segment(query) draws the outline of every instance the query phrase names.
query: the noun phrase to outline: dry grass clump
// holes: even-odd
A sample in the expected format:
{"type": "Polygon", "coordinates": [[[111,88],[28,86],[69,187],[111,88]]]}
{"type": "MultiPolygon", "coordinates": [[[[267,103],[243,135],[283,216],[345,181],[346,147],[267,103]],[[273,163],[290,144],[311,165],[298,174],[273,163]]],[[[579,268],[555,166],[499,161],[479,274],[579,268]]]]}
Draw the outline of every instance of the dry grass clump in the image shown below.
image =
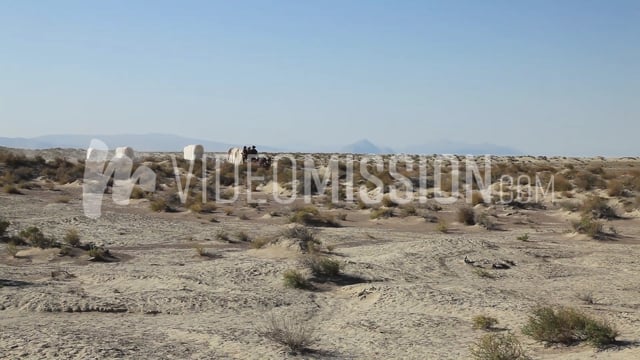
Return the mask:
{"type": "Polygon", "coordinates": [[[473,270],[476,275],[482,278],[495,279],[496,277],[494,274],[482,268],[476,267],[473,270]]]}
{"type": "Polygon", "coordinates": [[[250,243],[250,247],[254,249],[258,249],[262,248],[273,241],[273,239],[265,237],[260,237],[253,239],[250,243]]]}
{"type": "Polygon", "coordinates": [[[54,239],[46,237],[39,228],[32,226],[19,232],[19,237],[32,246],[37,247],[44,249],[50,248],[56,246],[56,242],[54,239]]]}
{"type": "Polygon", "coordinates": [[[392,199],[389,195],[384,195],[381,201],[382,206],[389,207],[397,207],[399,204],[392,199]]]}
{"type": "Polygon", "coordinates": [[[294,269],[290,269],[284,272],[283,277],[285,287],[300,289],[310,289],[311,285],[305,275],[301,272],[294,269]]]}
{"type": "Polygon", "coordinates": [[[485,204],[484,199],[481,192],[479,191],[473,191],[472,194],[471,198],[471,202],[472,206],[473,206],[480,204],[485,204]]]}
{"type": "Polygon", "coordinates": [[[490,330],[494,328],[498,323],[498,321],[496,318],[484,315],[477,315],[479,316],[475,316],[472,320],[473,324],[472,327],[473,329],[490,330]]]}
{"type": "Polygon", "coordinates": [[[215,237],[217,238],[215,239],[222,241],[227,241],[227,243],[230,239],[228,233],[223,229],[219,229],[216,233],[215,237]]]}
{"type": "Polygon", "coordinates": [[[295,223],[312,226],[340,227],[340,225],[333,216],[329,215],[321,214],[317,208],[313,206],[306,206],[295,210],[295,212],[290,216],[289,221],[295,223]]]}
{"type": "Polygon", "coordinates": [[[108,261],[109,259],[109,254],[108,250],[107,250],[102,247],[98,246],[94,246],[92,245],[89,250],[88,253],[90,260],[97,261],[108,261]]]}
{"type": "Polygon", "coordinates": [[[413,205],[409,204],[404,206],[401,208],[401,216],[404,217],[412,216],[416,216],[418,215],[418,211],[416,207],[413,205]]]}
{"type": "Polygon", "coordinates": [[[245,232],[244,231],[240,231],[236,233],[236,237],[237,237],[239,241],[246,242],[252,241],[249,235],[245,232]]]}
{"type": "Polygon", "coordinates": [[[576,232],[587,235],[592,238],[596,239],[601,238],[604,234],[603,228],[603,224],[599,221],[595,219],[588,215],[583,215],[580,221],[574,222],[571,224],[576,232]]]}
{"type": "Polygon", "coordinates": [[[527,324],[522,328],[522,332],[536,340],[551,344],[562,344],[569,345],[585,341],[598,348],[602,348],[615,343],[615,339],[619,334],[611,325],[602,320],[593,318],[579,310],[573,308],[561,307],[556,308],[550,307],[540,307],[534,309],[528,320],[527,324]]]}
{"type": "Polygon", "coordinates": [[[157,198],[152,201],[151,200],[150,206],[151,210],[156,212],[165,211],[169,208],[167,204],[165,199],[161,198],[157,198]]]}
{"type": "Polygon", "coordinates": [[[389,218],[393,216],[393,209],[389,208],[385,208],[381,207],[382,208],[374,209],[372,210],[370,216],[371,219],[389,218]]]}
{"type": "Polygon", "coordinates": [[[574,181],[577,188],[584,191],[588,191],[592,190],[596,188],[604,188],[605,184],[604,180],[597,174],[590,172],[583,173],[579,173],[576,177],[574,181]]]}
{"type": "Polygon", "coordinates": [[[448,233],[449,229],[449,227],[446,221],[442,219],[441,218],[438,222],[437,226],[437,230],[442,233],[448,233]]]}
{"type": "Polygon", "coordinates": [[[4,237],[5,234],[7,229],[10,225],[10,222],[4,219],[1,219],[0,217],[0,238],[4,237]]]}
{"type": "Polygon", "coordinates": [[[567,193],[571,191],[573,189],[573,185],[571,183],[564,175],[560,174],[557,174],[552,177],[553,181],[553,187],[554,191],[567,192],[567,193]]]}
{"type": "Polygon", "coordinates": [[[201,245],[196,245],[194,248],[195,251],[198,256],[205,257],[209,257],[210,255],[205,248],[201,245]]]}
{"type": "Polygon", "coordinates": [[[625,188],[624,189],[624,185],[621,181],[613,179],[615,180],[612,180],[608,181],[607,186],[607,194],[612,197],[614,197],[623,196],[625,188]]]}
{"type": "Polygon", "coordinates": [[[470,353],[473,360],[527,360],[531,359],[524,351],[520,342],[513,334],[509,333],[506,334],[493,333],[489,334],[486,334],[475,343],[474,343],[470,349],[470,353]]]}
{"type": "Polygon", "coordinates": [[[475,225],[475,213],[473,208],[471,207],[466,206],[458,209],[457,215],[458,217],[458,221],[466,225],[475,225]]]}
{"type": "Polygon", "coordinates": [[[8,194],[20,195],[24,195],[15,185],[11,184],[6,184],[8,185],[3,186],[3,192],[7,193],[8,194]]]}
{"type": "Polygon", "coordinates": [[[304,322],[298,318],[293,318],[277,317],[272,313],[266,320],[264,325],[259,329],[259,333],[266,338],[286,347],[293,352],[306,352],[316,341],[313,336],[314,330],[309,324],[304,322]]]}
{"type": "Polygon", "coordinates": [[[594,297],[592,292],[588,291],[584,292],[581,292],[577,294],[576,295],[577,298],[586,304],[591,305],[596,304],[596,301],[594,297]]]}
{"type": "Polygon", "coordinates": [[[590,196],[582,205],[581,209],[584,214],[593,216],[594,218],[607,219],[611,219],[618,218],[615,209],[611,207],[608,203],[606,199],[598,196],[590,196]]]}
{"type": "Polygon", "coordinates": [[[291,239],[297,239],[299,243],[300,247],[302,251],[308,251],[313,252],[316,250],[316,246],[322,243],[316,238],[314,230],[305,226],[301,225],[295,225],[295,226],[286,228],[282,231],[281,236],[291,239]]]}
{"type": "Polygon", "coordinates": [[[63,238],[63,241],[68,245],[72,247],[76,247],[80,245],[80,237],[78,231],[73,228],[68,230],[63,238]]]}
{"type": "Polygon", "coordinates": [[[321,277],[329,277],[329,278],[338,276],[342,267],[340,262],[334,259],[325,256],[313,255],[308,255],[304,260],[304,261],[311,271],[314,276],[321,277]]]}

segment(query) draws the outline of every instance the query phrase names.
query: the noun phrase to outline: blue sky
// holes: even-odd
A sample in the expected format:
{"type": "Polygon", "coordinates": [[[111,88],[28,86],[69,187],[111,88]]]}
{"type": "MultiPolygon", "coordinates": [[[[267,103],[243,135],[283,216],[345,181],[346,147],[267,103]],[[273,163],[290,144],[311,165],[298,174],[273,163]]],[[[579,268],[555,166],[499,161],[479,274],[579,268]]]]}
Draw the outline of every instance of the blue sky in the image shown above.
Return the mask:
{"type": "Polygon", "coordinates": [[[0,136],[25,137],[59,133],[100,134],[162,132],[233,143],[341,145],[363,138],[394,148],[440,140],[510,146],[531,154],[586,155],[640,155],[640,1],[272,1],[63,1],[0,1],[0,136]]]}

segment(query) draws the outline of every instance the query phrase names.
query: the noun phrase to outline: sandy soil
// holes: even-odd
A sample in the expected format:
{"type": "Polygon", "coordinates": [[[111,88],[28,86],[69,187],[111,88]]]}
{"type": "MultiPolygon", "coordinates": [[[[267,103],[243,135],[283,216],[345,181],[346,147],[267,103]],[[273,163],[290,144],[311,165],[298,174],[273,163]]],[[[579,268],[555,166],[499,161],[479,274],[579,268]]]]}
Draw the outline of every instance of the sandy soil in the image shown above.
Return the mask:
{"type": "Polygon", "coordinates": [[[148,199],[135,200],[128,206],[119,206],[106,199],[101,218],[94,220],[82,216],[82,186],[73,184],[47,189],[23,190],[24,195],[0,194],[0,216],[11,221],[9,233],[34,225],[60,240],[69,228],[77,229],[83,243],[104,244],[119,261],[89,263],[87,254],[80,250],[73,256],[58,257],[58,250],[21,247],[15,259],[5,251],[7,244],[0,244],[0,358],[24,358],[247,359],[313,358],[359,359],[468,359],[470,345],[484,333],[472,328],[471,318],[482,313],[499,319],[498,328],[515,332],[529,354],[538,359],[640,359],[640,220],[637,211],[624,214],[622,219],[607,221],[620,234],[614,240],[598,241],[571,232],[570,220],[577,216],[549,203],[548,209],[516,209],[503,205],[490,207],[501,229],[490,231],[478,226],[466,226],[456,222],[456,205],[451,205],[434,214],[450,223],[448,233],[437,232],[436,225],[417,216],[370,220],[368,210],[322,208],[327,213],[347,213],[339,228],[317,228],[317,237],[326,245],[335,245],[332,256],[344,262],[344,279],[317,284],[314,292],[283,287],[282,272],[300,266],[301,253],[294,248],[274,243],[258,250],[235,238],[240,230],[252,237],[276,237],[288,224],[287,216],[270,216],[279,206],[239,207],[230,217],[220,208],[212,214],[151,212],[148,199]],[[610,321],[620,330],[619,345],[600,352],[587,345],[547,347],[520,333],[531,308],[543,304],[574,306],[610,321]],[[294,354],[259,333],[269,314],[300,320],[314,326],[316,342],[306,354],[294,354]],[[466,257],[480,263],[511,261],[516,265],[506,270],[487,270],[494,278],[482,277],[462,260],[466,257]],[[577,295],[592,291],[596,303],[586,305],[577,295]],[[193,248],[202,245],[211,256],[199,256],[193,248]],[[230,235],[231,241],[218,240],[216,234],[222,230],[230,235]],[[69,203],[59,202],[61,195],[70,198],[69,203]],[[516,239],[528,232],[528,242],[516,239]]]}

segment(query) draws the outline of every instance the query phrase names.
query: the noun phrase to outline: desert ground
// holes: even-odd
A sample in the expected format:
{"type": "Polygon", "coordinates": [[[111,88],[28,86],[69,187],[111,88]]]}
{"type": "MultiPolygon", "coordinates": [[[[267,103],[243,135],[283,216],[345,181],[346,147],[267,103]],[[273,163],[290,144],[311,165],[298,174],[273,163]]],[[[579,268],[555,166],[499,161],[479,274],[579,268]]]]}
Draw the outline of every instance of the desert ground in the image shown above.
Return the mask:
{"type": "MultiPolygon", "coordinates": [[[[0,194],[0,218],[8,222],[0,247],[0,358],[18,359],[282,359],[286,358],[383,359],[471,359],[471,348],[485,335],[513,334],[531,359],[640,359],[640,158],[494,157],[493,169],[504,174],[554,174],[556,190],[534,201],[530,192],[519,201],[497,202],[495,188],[489,204],[461,193],[453,204],[439,204],[432,185],[408,205],[386,200],[370,206],[358,200],[332,203],[327,194],[313,194],[308,205],[302,196],[290,204],[281,204],[269,197],[274,188],[280,195],[292,197],[294,177],[284,168],[291,163],[274,164],[284,179],[271,179],[235,186],[240,199],[229,203],[215,200],[215,193],[228,199],[235,185],[227,182],[201,199],[203,178],[191,182],[191,201],[183,204],[176,200],[176,180],[170,176],[168,154],[138,154],[140,166],[147,166],[158,175],[156,193],[135,190],[129,205],[114,204],[108,187],[98,219],[89,218],[83,213],[82,150],[4,151],[0,166],[3,190],[0,194]],[[584,341],[567,345],[541,342],[522,332],[534,309],[542,306],[571,307],[608,323],[618,331],[615,341],[599,349],[584,341]],[[274,339],[277,325],[306,336],[308,343],[294,349],[274,339]],[[338,274],[320,274],[309,265],[314,259],[329,259],[340,265],[338,274]],[[285,272],[294,269],[306,280],[301,289],[285,285],[285,272]],[[36,226],[50,243],[38,247],[24,230],[36,226]],[[494,317],[498,322],[486,330],[473,328],[475,316],[494,317]],[[251,204],[246,201],[246,191],[267,203],[251,204]],[[466,224],[461,214],[471,208],[473,221],[466,224]],[[48,166],[59,156],[67,159],[48,166]]],[[[362,185],[369,195],[384,192],[356,176],[355,186],[362,185]]],[[[317,169],[326,169],[329,155],[315,154],[317,169]]],[[[386,185],[398,185],[383,171],[378,174],[386,185]]],[[[254,169],[263,175],[272,173],[271,169],[254,169]]],[[[407,178],[415,178],[416,171],[405,171],[407,178]]],[[[513,186],[499,193],[516,194],[513,186]]],[[[178,162],[183,173],[187,163],[178,162]]],[[[215,167],[204,170],[211,176],[215,167]]]]}

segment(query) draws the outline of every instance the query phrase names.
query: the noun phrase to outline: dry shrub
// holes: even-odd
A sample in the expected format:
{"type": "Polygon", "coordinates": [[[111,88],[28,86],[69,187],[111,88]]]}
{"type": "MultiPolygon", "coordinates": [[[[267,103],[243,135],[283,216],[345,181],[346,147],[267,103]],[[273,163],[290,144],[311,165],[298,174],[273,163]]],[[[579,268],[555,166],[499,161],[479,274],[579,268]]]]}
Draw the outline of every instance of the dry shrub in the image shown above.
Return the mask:
{"type": "Polygon", "coordinates": [[[449,231],[449,227],[446,221],[442,219],[441,218],[438,222],[437,226],[437,230],[442,233],[446,233],[449,231]]]}
{"type": "Polygon", "coordinates": [[[272,242],[272,239],[265,237],[260,237],[253,239],[250,243],[250,247],[254,249],[259,249],[263,247],[272,242]]]}
{"type": "Polygon", "coordinates": [[[573,221],[572,225],[575,231],[582,234],[586,234],[593,239],[597,239],[601,238],[604,234],[603,228],[603,224],[599,221],[587,215],[583,215],[580,221],[574,222],[573,221]]]}
{"type": "Polygon", "coordinates": [[[8,227],[10,226],[10,222],[4,219],[1,219],[0,217],[0,238],[4,236],[8,227]]]}
{"type": "Polygon", "coordinates": [[[290,217],[289,220],[290,222],[295,223],[312,226],[320,226],[335,227],[339,227],[340,225],[334,218],[333,216],[325,214],[321,214],[317,208],[313,206],[306,206],[296,210],[290,217]]]}
{"type": "Polygon", "coordinates": [[[57,244],[54,239],[46,237],[39,228],[32,226],[19,232],[19,237],[34,247],[40,247],[41,249],[45,249],[53,247],[57,244]]]}
{"type": "Polygon", "coordinates": [[[594,218],[607,219],[613,219],[618,218],[615,209],[608,205],[607,200],[601,197],[597,196],[591,196],[584,202],[581,208],[583,214],[593,216],[594,218]]]}
{"type": "Polygon", "coordinates": [[[293,352],[305,352],[308,348],[316,342],[313,336],[314,330],[308,323],[302,321],[301,319],[292,317],[288,318],[284,317],[278,317],[272,313],[266,320],[263,326],[259,329],[259,333],[266,338],[286,347],[293,352]]]}
{"type": "Polygon", "coordinates": [[[554,307],[540,307],[533,310],[526,325],[522,328],[522,332],[536,340],[552,344],[562,344],[569,345],[584,341],[589,343],[598,348],[602,348],[614,343],[616,338],[619,334],[611,325],[604,321],[590,316],[577,309],[564,307],[552,308],[554,307]]]}
{"type": "Polygon", "coordinates": [[[475,225],[475,213],[473,208],[471,207],[466,206],[458,209],[457,216],[458,214],[458,221],[466,225],[475,225]]]}
{"type": "Polygon", "coordinates": [[[504,334],[494,333],[486,334],[471,347],[470,351],[471,355],[474,360],[527,360],[531,359],[524,351],[518,339],[511,333],[504,334]]]}
{"type": "Polygon", "coordinates": [[[335,277],[339,275],[342,266],[340,262],[334,259],[327,257],[313,254],[305,257],[304,261],[306,265],[311,271],[314,276],[321,277],[335,277]]]}
{"type": "Polygon", "coordinates": [[[561,174],[558,174],[553,176],[554,186],[554,191],[568,192],[572,190],[573,189],[573,185],[571,183],[565,176],[561,174]]]}
{"type": "Polygon", "coordinates": [[[483,315],[480,315],[476,316],[472,319],[473,325],[472,324],[473,329],[476,329],[489,330],[493,328],[498,324],[498,320],[496,318],[488,316],[483,315]]]}
{"type": "Polygon", "coordinates": [[[385,218],[389,218],[393,216],[393,210],[389,208],[379,208],[371,211],[370,218],[373,219],[385,218]]]}
{"type": "Polygon", "coordinates": [[[24,194],[14,185],[12,184],[8,184],[3,187],[3,192],[8,193],[6,194],[22,195],[24,194]]]}
{"type": "Polygon", "coordinates": [[[614,197],[623,196],[624,186],[622,182],[618,180],[610,180],[607,185],[607,192],[609,196],[614,197]]]}
{"type": "Polygon", "coordinates": [[[63,238],[63,241],[67,244],[72,247],[76,247],[80,245],[80,237],[78,231],[73,228],[68,230],[63,238]]]}
{"type": "Polygon", "coordinates": [[[300,289],[310,289],[311,285],[305,275],[301,272],[294,269],[290,269],[284,272],[283,277],[285,287],[300,289]]]}

